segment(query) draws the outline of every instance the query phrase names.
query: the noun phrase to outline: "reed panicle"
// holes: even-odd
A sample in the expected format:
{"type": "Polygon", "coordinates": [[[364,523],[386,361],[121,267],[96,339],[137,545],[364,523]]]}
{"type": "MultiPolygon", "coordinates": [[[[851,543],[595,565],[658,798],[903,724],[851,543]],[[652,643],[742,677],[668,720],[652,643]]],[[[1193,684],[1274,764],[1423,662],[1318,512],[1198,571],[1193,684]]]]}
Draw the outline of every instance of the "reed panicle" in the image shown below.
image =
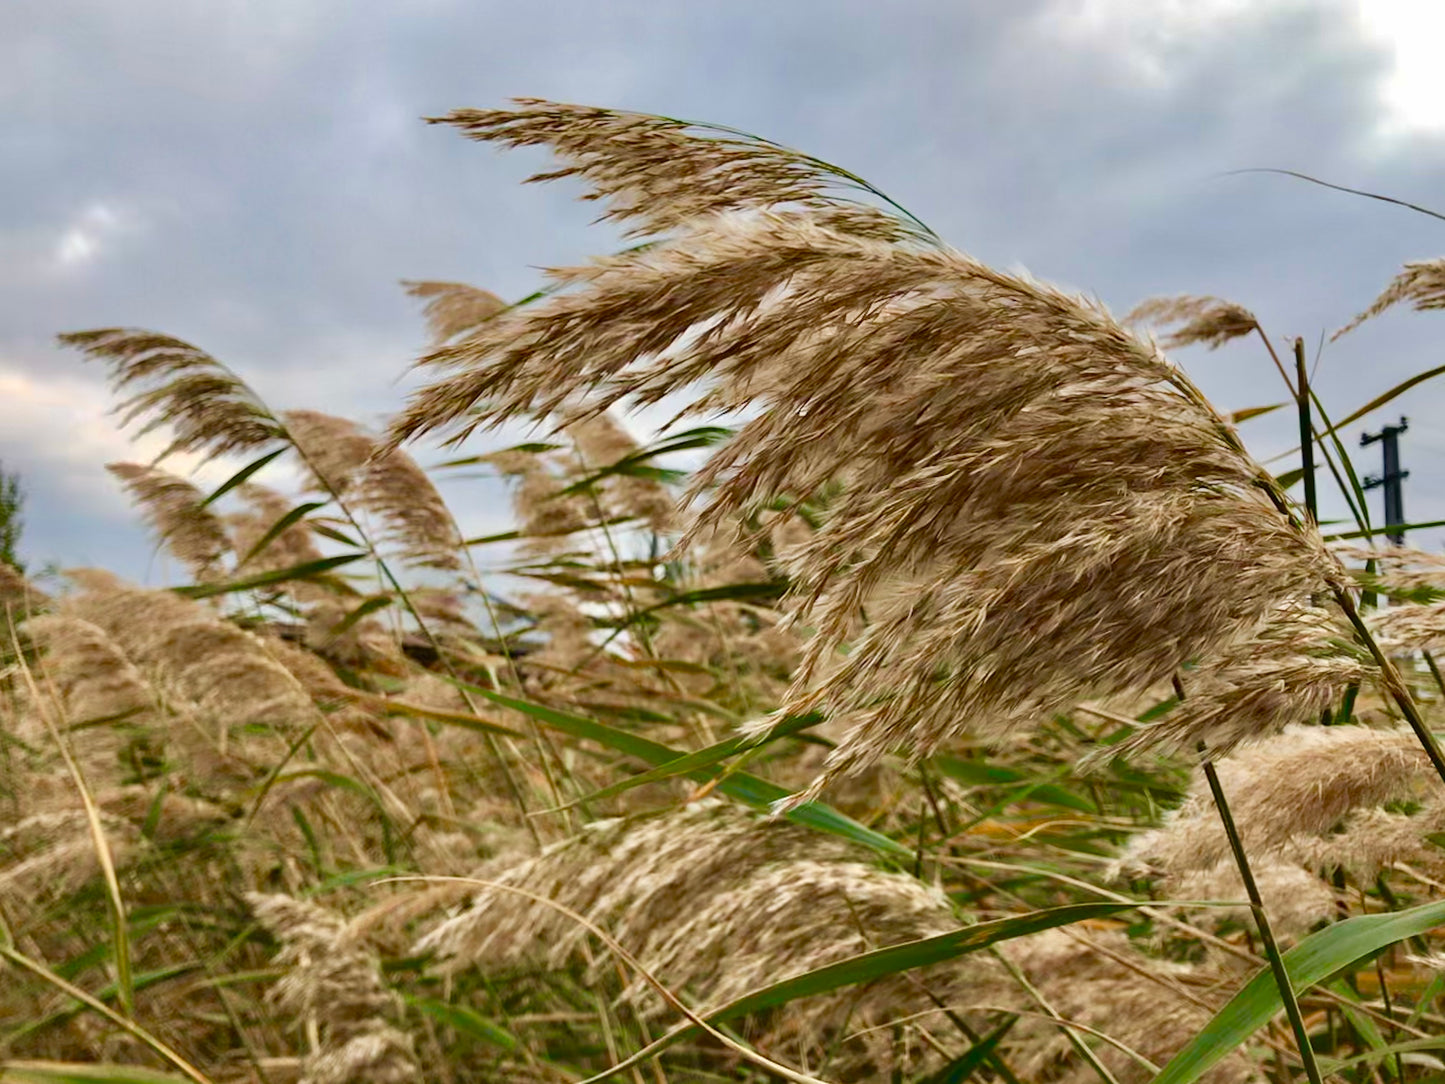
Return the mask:
{"type": "Polygon", "coordinates": [[[1167,360],[1097,306],[942,248],[848,234],[763,168],[743,198],[752,211],[719,214],[740,204],[713,194],[712,149],[676,154],[660,180],[617,142],[597,135],[595,114],[557,109],[541,121],[530,107],[512,119],[493,113],[465,126],[475,138],[551,143],[608,197],[623,191],[618,215],[664,206],[649,226],[676,228],[665,241],[553,274],[560,292],[544,302],[508,312],[422,360],[427,367],[453,371],[417,395],[392,428],[394,441],[441,429],[459,440],[480,425],[552,415],[569,417],[688,393],[682,413],[743,412],[749,419],[696,476],[682,503],[700,508],[685,543],[726,520],[842,482],[814,537],[788,556],[795,620],[815,630],[782,710],[845,712],[859,721],[832,761],[829,774],[864,766],[894,746],[925,754],[965,725],[995,735],[1086,698],[1146,687],[1252,633],[1280,606],[1304,600],[1343,575],[1313,529],[1291,519],[1264,472],[1243,453],[1231,429],[1167,360]],[[870,623],[843,660],[838,650],[864,611],[870,623]],[[682,197],[689,177],[698,185],[695,204],[682,197]],[[810,212],[765,209],[791,201],[810,212]]]}
{"type": "Polygon", "coordinates": [[[136,720],[149,715],[156,707],[155,697],[140,672],[119,647],[98,625],[69,614],[45,614],[29,618],[19,628],[25,638],[41,652],[36,667],[42,686],[58,694],[63,715],[71,726],[82,727],[106,721],[136,720]]]}
{"type": "Polygon", "coordinates": [[[1260,627],[1202,661],[1184,676],[1187,697],[1156,722],[1146,726],[1119,745],[1092,755],[1090,763],[1143,748],[1170,749],[1188,754],[1202,741],[1211,755],[1221,754],[1239,743],[1277,733],[1288,726],[1317,720],[1323,711],[1338,703],[1348,688],[1372,682],[1378,674],[1368,654],[1358,646],[1336,612],[1304,603],[1291,603],[1277,609],[1260,627]]]}
{"type": "Polygon", "coordinates": [[[1314,869],[1328,871],[1339,869],[1354,879],[1357,884],[1370,884],[1382,873],[1396,868],[1413,867],[1437,879],[1445,875],[1445,856],[1432,838],[1445,831],[1445,803],[1430,798],[1411,814],[1377,807],[1358,809],[1345,819],[1337,832],[1322,837],[1299,837],[1294,842],[1298,861],[1314,869]]]}
{"type": "Polygon", "coordinates": [[[1445,308],[1445,259],[1438,259],[1408,262],[1375,301],[1350,322],[1333,333],[1330,341],[1336,340],[1364,323],[1402,302],[1410,302],[1418,312],[1445,308]]]}
{"type": "MultiPolygon", "coordinates": [[[[304,517],[291,523],[281,531],[273,533],[273,529],[292,511],[294,503],[282,494],[270,488],[248,482],[239,487],[237,491],[248,507],[245,512],[232,513],[226,520],[234,550],[249,572],[261,573],[295,567],[323,559],[310,524],[304,517]],[[260,550],[256,549],[268,535],[272,536],[260,550]]],[[[286,583],[285,590],[306,601],[331,594],[326,589],[310,581],[300,580],[286,583]]]]}
{"type": "MultiPolygon", "coordinates": [[[[35,813],[0,831],[0,903],[8,912],[20,908],[38,910],[75,892],[100,874],[102,867],[86,810],[74,808],[35,813]]],[[[146,850],[147,841],[137,827],[124,819],[101,813],[100,826],[114,862],[121,866],[146,850]]]]}
{"type": "MultiPolygon", "coordinates": [[[[553,900],[606,929],[662,983],[692,994],[703,1012],[765,985],[863,952],[946,932],[959,926],[946,896],[910,876],[880,871],[845,845],[783,822],[766,820],[706,801],[666,814],[592,823],[579,835],[494,875],[494,882],[553,900]]],[[[788,1045],[800,1060],[814,1060],[832,1044],[840,1047],[831,1068],[849,1081],[936,1065],[952,1044],[939,1004],[983,1027],[981,1012],[1007,1012],[1018,1007],[1020,994],[1003,970],[984,954],[884,979],[866,988],[809,998],[767,1024],[758,1039],[773,1048],[788,1045]],[[897,1027],[916,1030],[913,1043],[898,1045],[891,1031],[897,1027]]],[[[1171,979],[1190,973],[1146,958],[1121,937],[1103,936],[1127,966],[1096,959],[1089,942],[1061,936],[1024,938],[1010,943],[1009,954],[1055,997],[1070,999],[1071,1018],[1108,1031],[1124,1029],[1154,1057],[1173,1052],[1173,1027],[1203,1021],[1205,1014],[1185,998],[1164,996],[1171,979]],[[1095,998],[1084,974],[1108,982],[1111,997],[1095,998]]],[[[434,968],[453,977],[474,966],[492,972],[534,961],[555,969],[579,958],[588,934],[566,918],[502,887],[489,887],[423,937],[416,951],[436,953],[434,968]]],[[[1031,1022],[1013,1030],[1006,1048],[1036,1068],[1038,1080],[1084,1080],[1070,1049],[1046,1023],[1031,1022]]],[[[647,987],[636,979],[622,990],[623,1000],[649,1016],[659,1009],[642,999],[647,987]]],[[[1116,1051],[1105,1058],[1124,1080],[1143,1081],[1147,1075],[1116,1051]]],[[[594,981],[611,969],[600,961],[590,968],[594,981]]]]}
{"type": "Polygon", "coordinates": [[[192,483],[159,468],[132,463],[110,463],[106,468],[122,482],[131,495],[142,507],[161,544],[190,569],[199,582],[209,579],[219,574],[222,560],[231,548],[231,540],[221,520],[205,504],[205,495],[192,483]]]}
{"type": "Polygon", "coordinates": [[[114,409],[125,426],[146,417],[139,432],[146,433],[166,424],[174,430],[174,438],[159,458],[181,451],[218,455],[260,447],[279,439],[283,433],[282,425],[239,378],[213,357],[185,341],[144,329],[110,328],[62,334],[59,342],[82,350],[89,358],[106,362],[114,390],[134,392],[114,409]]]}
{"type": "Polygon", "coordinates": [[[1375,570],[1369,577],[1371,582],[1387,593],[1411,594],[1419,589],[1445,588],[1445,555],[1407,546],[1382,545],[1377,547],[1366,547],[1342,545],[1333,548],[1342,560],[1372,562],[1375,570]]]}
{"type": "Polygon", "coordinates": [[[463,334],[472,331],[507,308],[504,301],[489,291],[466,284],[431,280],[421,281],[404,280],[402,284],[409,295],[425,301],[424,316],[435,347],[463,334]]]}
{"type": "Polygon", "coordinates": [[[1163,344],[1172,349],[1201,343],[1214,350],[1230,341],[1256,332],[1260,327],[1254,314],[1242,306],[1219,298],[1182,295],[1175,297],[1146,299],[1124,317],[1125,324],[1143,323],[1163,326],[1176,325],[1163,339],[1163,344]]]}
{"type": "Polygon", "coordinates": [[[382,540],[394,545],[405,561],[417,566],[453,571],[461,569],[460,536],[447,507],[427,474],[401,449],[380,449],[376,440],[349,420],[313,411],[289,411],[283,417],[288,434],[302,454],[320,489],[355,502],[360,509],[377,517],[382,525],[382,540]]]}
{"type": "Polygon", "coordinates": [[[563,168],[528,178],[535,182],[578,176],[592,187],[582,198],[608,201],[602,219],[628,222],[628,234],[635,237],[667,231],[698,217],[726,211],[791,204],[806,207],[824,216],[833,228],[892,241],[918,228],[840,194],[840,190],[872,190],[860,179],[828,163],[774,143],[714,125],[699,124],[665,117],[518,97],[512,110],[460,109],[430,122],[451,124],[472,139],[512,146],[548,146],[568,164],[563,168]]]}
{"type": "Polygon", "coordinates": [[[308,1084],[408,1084],[424,1079],[416,1062],[412,1038],[390,1022],[400,1011],[396,998],[380,981],[380,961],[352,936],[347,923],[337,914],[310,902],[275,894],[249,893],[246,897],[258,921],[276,937],[281,947],[275,960],[286,969],[271,995],[281,1009],[316,1035],[316,1044],[305,1059],[302,1081],[308,1084]]]}
{"type": "Polygon", "coordinates": [[[567,426],[565,432],[571,438],[584,470],[589,476],[603,470],[619,470],[593,488],[600,491],[599,501],[604,519],[633,519],[645,522],[654,532],[665,533],[673,527],[675,519],[675,496],[658,480],[622,470],[641,450],[637,442],[617,420],[608,413],[587,416],[567,426]]]}
{"type": "MultiPolygon", "coordinates": [[[[1331,838],[1356,811],[1382,807],[1392,801],[1421,795],[1432,768],[1410,730],[1401,726],[1382,729],[1347,725],[1327,727],[1293,725],[1277,736],[1245,744],[1216,765],[1249,854],[1262,859],[1274,855],[1294,856],[1300,837],[1331,838]]],[[[1193,781],[1184,804],[1170,814],[1161,828],[1134,838],[1126,852],[1125,864],[1175,873],[1209,870],[1231,858],[1228,844],[1203,779],[1193,781]]]]}
{"type": "MultiPolygon", "coordinates": [[[[1299,863],[1308,861],[1308,848],[1296,848],[1292,858],[1266,857],[1252,864],[1252,876],[1274,932],[1280,936],[1297,939],[1321,923],[1338,917],[1343,897],[1313,869],[1299,863]]],[[[1162,884],[1171,899],[1210,901],[1236,901],[1237,907],[1214,906],[1191,909],[1194,921],[1211,927],[1229,923],[1247,925],[1252,921],[1251,909],[1239,870],[1232,860],[1227,859],[1207,868],[1184,870],[1164,875],[1162,884]]]]}
{"type": "Polygon", "coordinates": [[[46,609],[50,603],[48,595],[33,585],[23,573],[6,562],[0,560],[0,614],[12,621],[22,620],[25,616],[46,609]]]}
{"type": "Polygon", "coordinates": [[[117,585],[68,597],[64,612],[87,621],[102,629],[138,666],[155,674],[160,687],[180,705],[211,721],[219,733],[249,725],[265,726],[284,732],[303,727],[316,719],[314,703],[293,676],[267,653],[256,636],[220,619],[206,607],[172,593],[117,585]]]}
{"type": "Polygon", "coordinates": [[[1419,651],[1438,651],[1445,646],[1445,602],[1403,603],[1371,613],[1366,621],[1381,644],[1393,653],[1408,654],[1419,651]]]}

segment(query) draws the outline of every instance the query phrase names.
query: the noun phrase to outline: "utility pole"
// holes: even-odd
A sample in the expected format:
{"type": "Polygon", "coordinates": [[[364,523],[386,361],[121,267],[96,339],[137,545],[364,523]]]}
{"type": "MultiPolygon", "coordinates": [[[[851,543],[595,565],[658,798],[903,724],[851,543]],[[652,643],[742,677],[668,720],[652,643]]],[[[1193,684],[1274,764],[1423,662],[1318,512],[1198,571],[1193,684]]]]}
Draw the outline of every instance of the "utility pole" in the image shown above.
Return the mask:
{"type": "Polygon", "coordinates": [[[1383,471],[1381,475],[1365,477],[1362,484],[1365,490],[1383,488],[1384,492],[1386,537],[1393,545],[1400,546],[1404,545],[1404,531],[1405,519],[1403,507],[1402,482],[1410,473],[1401,470],[1398,437],[1408,429],[1408,420],[1403,416],[1397,426],[1385,425],[1379,433],[1361,435],[1361,447],[1367,446],[1378,441],[1383,445],[1383,471]]]}

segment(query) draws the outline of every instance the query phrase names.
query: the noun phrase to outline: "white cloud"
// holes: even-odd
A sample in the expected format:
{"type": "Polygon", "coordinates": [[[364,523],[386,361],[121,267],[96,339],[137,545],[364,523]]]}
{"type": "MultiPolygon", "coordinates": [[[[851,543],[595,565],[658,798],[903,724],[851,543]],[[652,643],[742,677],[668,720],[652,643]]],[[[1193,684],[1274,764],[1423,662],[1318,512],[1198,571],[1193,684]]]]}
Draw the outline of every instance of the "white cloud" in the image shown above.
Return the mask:
{"type": "Polygon", "coordinates": [[[52,265],[62,272],[80,269],[96,261],[121,237],[138,229],[140,224],[134,215],[120,212],[113,205],[98,201],[85,206],[64,226],[52,252],[52,265]]]}
{"type": "MultiPolygon", "coordinates": [[[[60,483],[62,499],[93,501],[117,511],[127,505],[117,485],[104,468],[106,463],[118,461],[150,462],[165,448],[171,437],[167,430],[158,430],[133,440],[120,430],[109,411],[114,401],[103,383],[75,377],[46,378],[0,364],[0,426],[6,446],[24,450],[24,457],[60,483]]],[[[195,454],[177,454],[165,459],[164,468],[203,485],[218,485],[242,466],[242,460],[206,460],[195,454]]],[[[288,479],[295,472],[277,468],[263,474],[264,479],[288,479]]]]}
{"type": "Polygon", "coordinates": [[[1445,5],[1435,0],[1357,0],[1360,19],[1368,35],[1387,47],[1392,55],[1392,67],[1381,89],[1382,103],[1388,111],[1392,134],[1426,131],[1445,131],[1445,66],[1440,59],[1441,46],[1445,39],[1445,5]]]}

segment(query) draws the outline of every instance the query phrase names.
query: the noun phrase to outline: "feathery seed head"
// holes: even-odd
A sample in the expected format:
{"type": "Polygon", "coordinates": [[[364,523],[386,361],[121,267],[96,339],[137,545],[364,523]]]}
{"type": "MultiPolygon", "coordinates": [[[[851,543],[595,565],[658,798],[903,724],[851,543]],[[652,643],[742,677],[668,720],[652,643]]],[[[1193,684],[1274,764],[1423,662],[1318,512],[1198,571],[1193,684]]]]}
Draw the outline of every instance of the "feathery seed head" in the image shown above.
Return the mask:
{"type": "Polygon", "coordinates": [[[631,221],[629,236],[640,236],[667,231],[691,219],[724,211],[792,205],[807,207],[826,217],[834,229],[891,241],[913,230],[897,219],[840,194],[842,190],[865,188],[859,179],[824,162],[785,147],[723,128],[658,116],[521,98],[512,110],[460,109],[431,121],[453,125],[471,139],[512,146],[547,145],[567,166],[528,178],[534,182],[579,176],[593,189],[583,199],[608,201],[603,220],[631,221]]]}
{"type": "MultiPolygon", "coordinates": [[[[1348,725],[1329,727],[1292,725],[1274,737],[1243,745],[1215,765],[1249,856],[1262,859],[1274,855],[1293,856],[1300,837],[1329,838],[1356,811],[1377,808],[1393,800],[1418,794],[1431,769],[1422,749],[1408,728],[1375,729],[1348,725]]],[[[1162,828],[1134,838],[1123,860],[1123,865],[1175,874],[1210,870],[1230,859],[1229,847],[1205,780],[1196,778],[1183,805],[1169,815],[1162,828]]]]}
{"type": "Polygon", "coordinates": [[[282,427],[246,384],[213,357],[193,345],[169,336],[140,329],[108,328],[60,335],[61,344],[77,347],[93,359],[106,361],[113,390],[135,392],[115,408],[125,425],[145,418],[142,434],[168,424],[176,435],[161,457],[177,452],[199,452],[217,455],[261,447],[282,437],[282,427]]]}
{"type": "Polygon", "coordinates": [[[560,291],[542,303],[510,311],[424,361],[453,372],[417,395],[393,428],[394,440],[441,428],[462,437],[478,425],[692,395],[683,413],[744,412],[749,419],[696,476],[682,503],[701,507],[684,544],[725,520],[842,483],[813,538],[789,556],[795,617],[816,629],[782,709],[855,714],[860,721],[825,774],[861,767],[894,746],[923,754],[966,725],[996,734],[1085,698],[1145,687],[1253,632],[1280,605],[1312,595],[1341,573],[1315,532],[1280,510],[1280,497],[1225,423],[1175,367],[1095,305],[944,249],[842,231],[818,210],[822,196],[789,190],[764,165],[756,175],[728,166],[740,199],[721,196],[710,145],[639,163],[614,121],[658,149],[684,138],[675,124],[530,103],[519,112],[471,115],[464,125],[475,138],[554,145],[608,199],[624,193],[618,214],[642,214],[627,198],[663,171],[663,211],[647,225],[675,231],[660,243],[554,273],[560,291]],[[843,660],[838,651],[863,611],[871,622],[843,660]],[[800,204],[806,209],[733,211],[738,205],[800,204]]]}
{"type": "Polygon", "coordinates": [[[376,440],[349,420],[313,411],[289,411],[283,416],[287,429],[321,490],[355,502],[358,507],[376,515],[383,523],[384,537],[412,564],[451,571],[460,569],[460,536],[445,503],[427,475],[406,452],[396,448],[381,448],[376,440]]]}
{"type": "Polygon", "coordinates": [[[424,316],[435,347],[476,328],[507,308],[506,303],[489,291],[465,284],[439,281],[404,281],[402,285],[410,296],[425,300],[424,316]]]}
{"type": "MultiPolygon", "coordinates": [[[[557,902],[610,932],[659,982],[689,996],[702,1013],[761,986],[874,949],[941,934],[959,927],[943,893],[908,876],[880,871],[839,840],[708,801],[662,814],[600,822],[493,877],[493,881],[557,902]]],[[[943,1043],[910,1051],[891,1036],[938,1018],[938,1001],[982,1029],[985,1012],[1017,1008],[1022,998],[998,964],[983,953],[795,1003],[762,1024],[761,1041],[809,1061],[831,1047],[833,1072],[858,1081],[935,1067],[949,1055],[943,1043]]],[[[1192,970],[1151,961],[1118,935],[1108,940],[1109,959],[1062,930],[1008,942],[1006,949],[1050,997],[1067,1005],[1067,1016],[1124,1038],[1163,1063],[1190,1027],[1203,1025],[1208,1012],[1168,992],[1192,970]]],[[[416,949],[438,954],[433,966],[450,975],[468,966],[509,969],[529,960],[557,968],[578,956],[587,934],[557,912],[500,887],[484,887],[465,908],[427,933],[416,949]]],[[[1037,1061],[1036,1080],[1082,1080],[1072,1053],[1045,1022],[1020,1022],[1000,1046],[1009,1062],[1037,1061]]],[[[1122,1056],[1104,1058],[1125,1082],[1148,1079],[1122,1056]]],[[[623,997],[644,1013],[652,1010],[636,980],[624,989],[623,997]]],[[[604,962],[591,966],[594,980],[611,971],[604,962]]]]}
{"type": "Polygon", "coordinates": [[[1124,318],[1125,324],[1146,323],[1165,326],[1178,325],[1163,340],[1168,348],[1179,348],[1201,342],[1213,350],[1233,339],[1245,336],[1257,330],[1258,324],[1254,314],[1237,304],[1212,297],[1178,296],[1180,297],[1148,299],[1137,306],[1124,318]]]}
{"type": "Polygon", "coordinates": [[[106,468],[120,480],[144,509],[146,517],[162,543],[202,581],[217,575],[222,558],[231,548],[230,539],[220,519],[205,506],[205,497],[199,489],[188,481],[158,468],[132,463],[110,463],[106,468]]]}
{"type": "Polygon", "coordinates": [[[1331,341],[1338,339],[1367,320],[1379,315],[1400,302],[1410,301],[1418,312],[1445,308],[1445,259],[1437,259],[1409,262],[1372,304],[1349,323],[1332,334],[1331,341]]]}
{"type": "Polygon", "coordinates": [[[321,1045],[306,1057],[304,1082],[308,1084],[361,1084],[366,1081],[399,1084],[421,1080],[411,1039],[387,1021],[398,1012],[396,997],[381,983],[379,962],[355,937],[348,923],[335,913],[314,904],[282,895],[246,894],[258,921],[282,943],[276,960],[287,968],[271,992],[276,1004],[299,1020],[314,1020],[320,1033],[321,1045]]]}

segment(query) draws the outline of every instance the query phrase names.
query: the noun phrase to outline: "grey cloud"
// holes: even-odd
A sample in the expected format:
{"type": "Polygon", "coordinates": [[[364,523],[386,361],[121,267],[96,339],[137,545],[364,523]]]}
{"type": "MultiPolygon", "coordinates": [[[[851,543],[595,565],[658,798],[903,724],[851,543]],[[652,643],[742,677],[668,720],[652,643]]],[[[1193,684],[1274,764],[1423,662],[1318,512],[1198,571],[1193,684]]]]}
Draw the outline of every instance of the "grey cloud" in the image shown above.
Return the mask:
{"type": "MultiPolygon", "coordinates": [[[[1439,252],[1441,223],[1273,176],[1221,176],[1236,167],[1279,165],[1429,202],[1445,177],[1445,146],[1438,137],[1380,146],[1378,88],[1389,58],[1362,37],[1346,3],[1251,5],[1156,48],[1153,76],[1130,63],[1121,37],[1079,34],[1065,3],[608,3],[234,4],[29,0],[7,9],[14,32],[1,41],[0,210],[0,364],[42,378],[86,376],[80,360],[51,346],[55,331],[115,323],[150,325],[195,341],[233,365],[280,407],[309,406],[373,420],[398,404],[423,337],[413,307],[395,285],[400,277],[462,278],[514,297],[534,287],[537,266],[574,261],[615,241],[564,188],[519,186],[540,156],[499,155],[418,120],[460,105],[494,105],[517,93],[633,108],[731,124],[806,148],[865,174],[969,252],[1095,294],[1120,311],[1149,294],[1217,292],[1256,309],[1275,334],[1314,338],[1364,306],[1404,259],[1439,252]],[[56,253],[99,206],[113,223],[92,226],[92,258],[63,266],[56,253]]],[[[24,470],[32,493],[32,553],[89,560],[95,537],[109,538],[110,563],[144,576],[146,543],[118,503],[77,508],[79,464],[0,432],[0,459],[24,470]]],[[[1435,330],[1428,317],[1388,317],[1325,352],[1320,387],[1340,413],[1430,363],[1435,330]]],[[[1445,395],[1427,384],[1404,404],[1417,419],[1408,438],[1411,512],[1445,519],[1445,441],[1428,424],[1445,395]]],[[[1268,361],[1252,344],[1182,358],[1224,406],[1278,400],[1268,361]]],[[[457,490],[464,514],[491,521],[502,512],[497,490],[457,490]]],[[[1263,449],[1291,444],[1288,418],[1250,423],[1263,449]]]]}

